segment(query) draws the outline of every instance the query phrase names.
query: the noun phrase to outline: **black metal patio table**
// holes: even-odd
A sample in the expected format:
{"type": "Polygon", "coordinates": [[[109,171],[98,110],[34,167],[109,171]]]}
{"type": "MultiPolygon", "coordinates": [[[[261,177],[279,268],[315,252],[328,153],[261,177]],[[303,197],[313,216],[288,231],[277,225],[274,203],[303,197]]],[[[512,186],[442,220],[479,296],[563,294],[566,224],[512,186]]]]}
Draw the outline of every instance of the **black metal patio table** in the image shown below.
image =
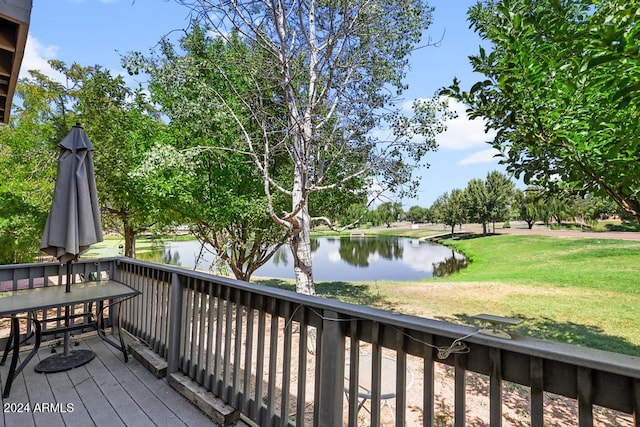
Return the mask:
{"type": "MultiPolygon", "coordinates": [[[[79,283],[72,285],[72,292],[65,292],[65,286],[52,286],[4,292],[0,292],[0,316],[11,316],[11,330],[2,359],[1,364],[5,362],[8,352],[12,350],[12,356],[9,371],[4,386],[3,397],[8,397],[11,389],[12,382],[38,351],[44,333],[59,332],[88,328],[96,329],[101,339],[122,351],[126,363],[128,361],[127,348],[121,333],[121,318],[122,302],[141,293],[128,286],[112,280],[79,283]],[[41,320],[37,318],[37,311],[44,312],[48,309],[66,306],[71,306],[84,303],[97,303],[96,319],[76,325],[66,325],[43,331],[41,323],[53,320],[47,319],[41,320]],[[28,313],[34,324],[35,343],[32,350],[18,365],[20,341],[19,313],[28,313]],[[115,313],[117,318],[114,324],[118,331],[119,342],[115,342],[106,335],[104,328],[104,301],[111,301],[109,307],[119,306],[115,313]]],[[[92,316],[92,313],[85,313],[81,316],[92,316]]],[[[35,369],[41,372],[56,372],[51,371],[35,369]]]]}

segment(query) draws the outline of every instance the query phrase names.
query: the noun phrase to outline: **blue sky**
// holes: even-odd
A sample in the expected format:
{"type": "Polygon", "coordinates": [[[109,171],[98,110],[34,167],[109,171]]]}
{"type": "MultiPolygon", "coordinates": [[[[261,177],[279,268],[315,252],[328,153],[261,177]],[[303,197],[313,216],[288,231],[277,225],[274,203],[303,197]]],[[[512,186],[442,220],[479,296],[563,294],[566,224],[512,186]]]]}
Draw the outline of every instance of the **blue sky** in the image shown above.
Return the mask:
{"type": "MultiPolygon", "coordinates": [[[[189,11],[172,0],[33,0],[32,17],[21,76],[25,76],[26,69],[38,69],[53,76],[46,63],[47,59],[59,59],[69,64],[76,62],[82,65],[100,65],[116,73],[126,74],[120,65],[120,56],[132,51],[149,52],[162,37],[172,32],[177,37],[188,24],[189,11]]],[[[425,47],[414,52],[407,78],[409,89],[404,95],[407,101],[417,98],[431,97],[438,88],[449,85],[455,76],[461,79],[463,88],[469,87],[481,77],[473,74],[467,58],[478,51],[480,40],[468,27],[466,12],[477,0],[432,0],[428,3],[435,8],[432,24],[425,35],[433,41],[441,40],[438,47],[425,47]]],[[[453,104],[460,117],[448,123],[448,131],[438,137],[439,150],[428,155],[429,168],[418,171],[421,182],[416,199],[401,200],[405,209],[414,205],[429,206],[441,194],[454,188],[464,188],[471,178],[484,178],[492,170],[505,170],[493,156],[493,152],[486,142],[489,138],[484,132],[483,125],[479,120],[469,121],[462,106],[453,104]]],[[[127,77],[134,85],[133,77],[127,77]]]]}

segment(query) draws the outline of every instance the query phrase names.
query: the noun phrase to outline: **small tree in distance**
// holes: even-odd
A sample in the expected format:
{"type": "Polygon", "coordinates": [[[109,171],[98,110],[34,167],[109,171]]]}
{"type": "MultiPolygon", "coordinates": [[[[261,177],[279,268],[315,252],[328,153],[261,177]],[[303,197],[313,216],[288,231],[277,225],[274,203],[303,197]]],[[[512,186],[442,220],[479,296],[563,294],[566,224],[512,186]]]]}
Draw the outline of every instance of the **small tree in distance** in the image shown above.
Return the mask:
{"type": "Polygon", "coordinates": [[[410,208],[405,215],[405,219],[414,223],[422,223],[431,222],[432,218],[432,213],[430,209],[415,205],[410,208]]]}
{"type": "Polygon", "coordinates": [[[437,198],[431,208],[437,220],[451,227],[451,237],[453,238],[456,225],[461,225],[467,221],[467,211],[465,207],[465,196],[463,191],[459,189],[454,189],[449,193],[445,193],[437,198]]]}
{"type": "Polygon", "coordinates": [[[399,203],[385,202],[380,204],[376,209],[377,218],[385,224],[387,228],[390,228],[393,223],[401,219],[401,217],[403,214],[402,205],[399,203]]]}
{"type": "Polygon", "coordinates": [[[536,188],[528,188],[524,192],[520,190],[516,190],[514,194],[514,198],[517,209],[519,219],[524,221],[527,223],[528,229],[532,229],[536,221],[544,219],[544,211],[542,195],[536,188]]]}

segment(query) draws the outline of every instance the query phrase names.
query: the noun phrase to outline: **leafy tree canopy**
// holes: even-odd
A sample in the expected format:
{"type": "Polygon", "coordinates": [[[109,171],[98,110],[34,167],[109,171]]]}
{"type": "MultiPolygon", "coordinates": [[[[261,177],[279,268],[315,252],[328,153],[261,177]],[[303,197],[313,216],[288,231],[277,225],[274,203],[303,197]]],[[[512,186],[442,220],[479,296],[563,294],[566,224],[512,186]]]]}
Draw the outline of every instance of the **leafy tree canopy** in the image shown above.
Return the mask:
{"type": "Polygon", "coordinates": [[[120,232],[125,237],[125,256],[135,256],[135,241],[136,235],[149,229],[159,220],[158,208],[154,198],[144,196],[144,184],[139,178],[130,175],[142,162],[148,150],[160,139],[164,126],[157,113],[149,102],[145,93],[141,89],[134,90],[128,87],[122,76],[112,76],[110,72],[100,66],[81,66],[75,63],[69,66],[60,61],[52,61],[52,67],[64,75],[72,85],[66,94],[73,100],[73,110],[78,120],[83,126],[94,145],[94,157],[97,187],[104,219],[107,224],[120,232]]]}
{"type": "Polygon", "coordinates": [[[437,220],[451,227],[451,235],[453,238],[454,230],[456,225],[461,225],[466,221],[468,217],[464,191],[459,189],[454,189],[449,193],[445,192],[435,200],[431,208],[432,209],[437,220]]]}
{"type": "Polygon", "coordinates": [[[57,145],[66,134],[73,123],[74,117],[69,108],[70,103],[64,86],[35,71],[31,71],[29,77],[19,80],[16,91],[16,97],[10,122],[5,126],[0,127],[0,173],[4,177],[0,182],[0,263],[30,262],[39,251],[39,246],[53,191],[58,151],[57,145]]]}
{"type": "MultiPolygon", "coordinates": [[[[266,84],[257,89],[243,67],[250,63],[259,63],[262,59],[259,51],[246,43],[234,33],[226,38],[212,37],[207,29],[195,26],[175,45],[164,39],[160,51],[149,57],[134,55],[128,58],[129,67],[143,69],[151,78],[149,86],[152,98],[169,120],[169,137],[164,144],[156,145],[136,173],[147,185],[146,189],[176,223],[188,226],[200,242],[213,247],[220,262],[216,267],[230,269],[238,279],[249,280],[254,271],[266,262],[287,239],[286,231],[273,222],[269,214],[269,208],[261,173],[243,152],[243,133],[254,137],[269,129],[258,127],[251,119],[251,106],[261,101],[263,108],[276,110],[278,106],[266,99],[259,100],[257,96],[271,91],[266,84]]],[[[267,169],[272,176],[281,176],[282,156],[274,156],[267,169]]],[[[272,198],[272,205],[285,209],[281,199],[272,198]]]]}
{"type": "Polygon", "coordinates": [[[637,4],[620,0],[544,0],[533,2],[526,0],[481,1],[468,12],[471,25],[487,43],[470,59],[474,70],[486,77],[463,92],[457,79],[446,92],[468,104],[471,117],[484,117],[488,128],[498,130],[492,145],[504,154],[509,169],[528,183],[548,188],[561,187],[577,193],[605,194],[640,221],[640,85],[640,54],[640,22],[637,4]]]}

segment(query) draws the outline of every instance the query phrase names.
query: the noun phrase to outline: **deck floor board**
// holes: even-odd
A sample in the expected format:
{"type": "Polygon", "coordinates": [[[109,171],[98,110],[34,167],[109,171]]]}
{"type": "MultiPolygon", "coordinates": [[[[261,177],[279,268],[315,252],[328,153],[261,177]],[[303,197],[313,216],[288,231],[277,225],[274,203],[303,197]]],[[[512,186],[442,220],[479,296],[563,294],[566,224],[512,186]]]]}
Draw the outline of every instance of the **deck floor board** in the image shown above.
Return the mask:
{"type": "MultiPolygon", "coordinates": [[[[157,379],[133,357],[125,364],[121,353],[94,336],[81,337],[79,348],[90,348],[97,356],[86,365],[64,372],[45,374],[35,372],[34,368],[38,361],[51,355],[51,349],[44,343],[37,355],[14,381],[10,397],[2,400],[3,412],[0,422],[0,427],[55,426],[73,427],[88,426],[181,426],[208,427],[217,426],[210,419],[178,393],[163,379],[157,379]],[[27,403],[31,411],[25,410],[27,403]]],[[[0,379],[2,383],[7,374],[9,361],[4,366],[0,366],[0,379]]]]}

